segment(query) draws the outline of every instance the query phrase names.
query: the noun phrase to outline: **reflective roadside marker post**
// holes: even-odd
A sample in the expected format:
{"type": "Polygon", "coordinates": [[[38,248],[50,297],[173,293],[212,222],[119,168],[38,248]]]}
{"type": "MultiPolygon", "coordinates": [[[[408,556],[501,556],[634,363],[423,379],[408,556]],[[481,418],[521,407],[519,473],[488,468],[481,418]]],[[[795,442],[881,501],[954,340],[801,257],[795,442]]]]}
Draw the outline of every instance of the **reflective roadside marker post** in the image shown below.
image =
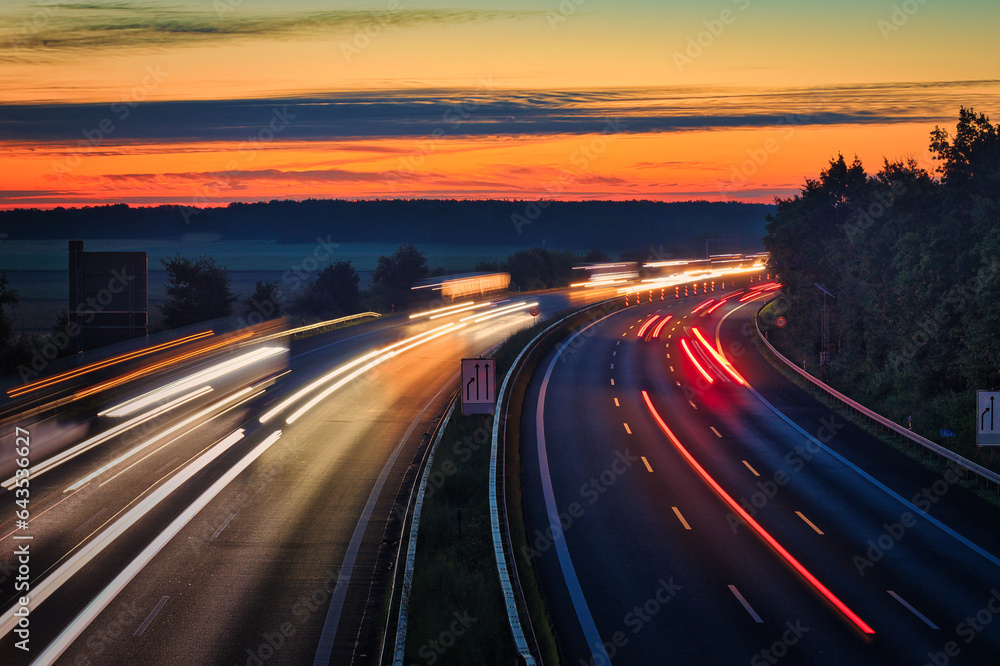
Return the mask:
{"type": "Polygon", "coordinates": [[[461,360],[461,402],[463,415],[482,414],[495,414],[495,359],[473,358],[461,360]]]}
{"type": "Polygon", "coordinates": [[[995,409],[1000,409],[1000,392],[980,390],[977,393],[977,446],[1000,446],[1000,415],[996,414],[995,409]]]}

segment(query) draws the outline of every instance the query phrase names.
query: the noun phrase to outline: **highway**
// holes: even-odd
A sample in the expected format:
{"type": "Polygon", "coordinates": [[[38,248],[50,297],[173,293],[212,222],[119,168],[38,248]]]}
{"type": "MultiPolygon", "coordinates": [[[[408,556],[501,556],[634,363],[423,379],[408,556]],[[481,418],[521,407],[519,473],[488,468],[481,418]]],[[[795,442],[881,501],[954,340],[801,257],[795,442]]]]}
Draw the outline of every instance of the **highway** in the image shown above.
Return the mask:
{"type": "Polygon", "coordinates": [[[1000,510],[963,489],[954,473],[937,474],[844,421],[775,370],[752,343],[750,322],[766,296],[742,302],[731,294],[713,294],[630,306],[562,339],[537,369],[528,391],[521,426],[524,497],[530,551],[552,616],[564,664],[991,664],[1000,652],[1000,510]]]}
{"type": "MultiPolygon", "coordinates": [[[[542,318],[599,297],[593,292],[563,291],[521,296],[491,308],[410,319],[400,315],[290,342],[288,372],[269,385],[235,387],[216,397],[194,418],[166,415],[106,441],[31,479],[31,518],[26,530],[17,528],[14,491],[0,490],[0,597],[3,612],[0,663],[121,664],[374,664],[381,638],[384,598],[399,527],[394,505],[406,495],[428,431],[457,384],[460,357],[481,355],[532,320],[523,305],[538,301],[542,318]],[[16,573],[25,543],[30,549],[29,652],[18,649],[16,573]]],[[[99,435],[109,416],[75,439],[99,435]]],[[[49,460],[32,460],[32,469],[49,460]]]]}

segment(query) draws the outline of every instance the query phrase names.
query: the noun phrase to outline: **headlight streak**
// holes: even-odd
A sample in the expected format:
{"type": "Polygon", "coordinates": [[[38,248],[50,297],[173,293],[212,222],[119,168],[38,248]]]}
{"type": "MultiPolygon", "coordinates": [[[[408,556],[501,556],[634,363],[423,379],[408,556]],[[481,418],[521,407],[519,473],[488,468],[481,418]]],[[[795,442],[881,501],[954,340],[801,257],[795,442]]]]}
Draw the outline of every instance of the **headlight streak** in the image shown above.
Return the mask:
{"type": "MultiPolygon", "coordinates": [[[[79,547],[45,578],[32,586],[32,610],[36,608],[108,546],[172,493],[238,442],[244,438],[244,430],[240,428],[210,447],[176,475],[167,480],[92,539],[79,547]]],[[[15,609],[11,608],[0,617],[0,637],[6,636],[18,624],[18,618],[13,615],[15,609]]],[[[180,521],[180,526],[189,521],[191,516],[184,512],[171,523],[171,528],[180,521]]],[[[265,444],[263,442],[239,462],[238,466],[265,444]]],[[[87,608],[91,608],[103,600],[100,594],[87,608]]],[[[43,656],[39,656],[34,663],[45,663],[43,656]]],[[[207,495],[207,490],[189,509],[207,495]]],[[[222,479],[226,478],[237,466],[233,466],[222,479]]],[[[277,431],[270,436],[276,439],[281,433],[277,431]]],[[[221,478],[210,490],[216,488],[221,478]]],[[[129,579],[137,573],[133,572],[129,579]]]]}
{"type": "MultiPolygon", "coordinates": [[[[212,391],[212,387],[209,386],[165,404],[157,408],[116,426],[100,434],[90,438],[43,461],[37,465],[31,467],[29,479],[34,479],[41,474],[70,460],[100,444],[141,424],[212,391]]],[[[16,477],[11,477],[0,485],[7,490],[13,488],[16,481],[16,477]]]]}
{"type": "Polygon", "coordinates": [[[140,368],[132,372],[94,386],[74,394],[72,400],[78,400],[93,394],[128,382],[143,376],[151,374],[161,369],[234,343],[252,336],[254,332],[246,332],[205,347],[140,368]]]}
{"type": "Polygon", "coordinates": [[[213,330],[202,332],[171,341],[162,343],[146,348],[123,354],[90,364],[46,378],[41,379],[26,385],[8,390],[8,396],[12,398],[70,379],[122,362],[167,349],[213,335],[213,330]]]}
{"type": "Polygon", "coordinates": [[[743,386],[747,383],[727,359],[713,348],[704,337],[698,328],[694,327],[692,332],[698,339],[710,354],[736,382],[743,386]]]}
{"type": "Polygon", "coordinates": [[[423,317],[437,315],[446,316],[454,311],[460,311],[473,306],[476,305],[474,301],[470,301],[465,303],[455,304],[435,309],[427,310],[409,315],[409,319],[415,319],[423,317]]]}
{"type": "Polygon", "coordinates": [[[319,402],[350,381],[390,358],[419,345],[467,326],[467,324],[448,324],[446,329],[428,337],[421,339],[401,348],[385,353],[361,368],[353,372],[320,393],[290,415],[286,420],[286,424],[291,424],[319,402]]]}
{"type": "MultiPolygon", "coordinates": [[[[77,489],[128,459],[134,455],[192,423],[197,423],[196,428],[209,422],[205,417],[211,413],[244,396],[255,389],[255,387],[246,387],[208,407],[156,434],[130,450],[70,485],[63,492],[69,492],[77,489]]],[[[176,440],[170,440],[169,444],[176,440]]]]}
{"type": "MultiPolygon", "coordinates": [[[[473,323],[479,323],[484,321],[516,312],[520,310],[538,305],[537,301],[529,303],[525,302],[503,307],[487,315],[479,316],[473,320],[473,323]]],[[[464,321],[472,317],[461,318],[460,321],[464,321]]]]}
{"type": "Polygon", "coordinates": [[[434,320],[440,318],[463,312],[490,306],[490,305],[494,304],[490,301],[474,304],[449,312],[434,315],[428,318],[434,320]]]}
{"type": "Polygon", "coordinates": [[[731,497],[697,461],[669,428],[652,403],[647,391],[643,390],[642,395],[648,409],[656,422],[677,450],[698,474],[732,510],[787,562],[856,626],[865,634],[875,634],[874,630],[857,615],[843,602],[827,588],[795,558],[740,505],[736,500],[731,497]]]}
{"type": "Polygon", "coordinates": [[[183,528],[193,518],[234,479],[262,455],[282,435],[280,430],[272,433],[241,459],[205,491],[180,514],[93,599],[37,658],[34,663],[51,664],[69,647],[131,581],[183,528]]]}
{"type": "Polygon", "coordinates": [[[426,336],[457,329],[465,325],[449,323],[392,344],[386,347],[373,351],[336,368],[298,391],[259,417],[259,421],[263,424],[268,422],[291,405],[304,397],[316,389],[351,369],[373,358],[426,336]]]}
{"type": "Polygon", "coordinates": [[[129,415],[154,403],[211,381],[282,353],[286,350],[282,347],[263,347],[235,357],[199,371],[142,395],[108,409],[98,412],[98,416],[120,417],[129,415]]]}
{"type": "Polygon", "coordinates": [[[698,306],[692,310],[692,314],[698,312],[709,305],[714,302],[715,298],[710,298],[702,303],[698,306]]]}

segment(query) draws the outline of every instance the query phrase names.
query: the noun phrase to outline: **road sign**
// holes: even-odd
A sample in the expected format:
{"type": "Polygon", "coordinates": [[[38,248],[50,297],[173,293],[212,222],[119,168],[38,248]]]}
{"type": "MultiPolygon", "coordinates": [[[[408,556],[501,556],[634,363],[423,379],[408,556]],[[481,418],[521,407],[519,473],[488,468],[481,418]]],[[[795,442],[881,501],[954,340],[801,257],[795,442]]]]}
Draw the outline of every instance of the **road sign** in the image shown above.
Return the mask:
{"type": "Polygon", "coordinates": [[[782,328],[786,326],[787,322],[786,318],[782,316],[780,316],[775,319],[775,325],[780,328],[782,328]]]}
{"type": "Polygon", "coordinates": [[[977,424],[977,446],[1000,446],[1000,415],[996,414],[995,410],[1000,408],[1000,392],[979,390],[977,394],[977,410],[976,414],[977,424]]]}
{"type": "Polygon", "coordinates": [[[495,391],[495,359],[471,358],[473,359],[462,359],[461,363],[462,373],[461,395],[462,403],[462,411],[463,415],[478,414],[494,414],[496,398],[495,391]]]}
{"type": "Polygon", "coordinates": [[[943,438],[952,438],[956,437],[956,432],[952,429],[940,429],[940,436],[943,438]]]}
{"type": "Polygon", "coordinates": [[[540,311],[539,307],[537,306],[533,306],[529,308],[528,313],[532,316],[534,317],[539,315],[540,311]]]}

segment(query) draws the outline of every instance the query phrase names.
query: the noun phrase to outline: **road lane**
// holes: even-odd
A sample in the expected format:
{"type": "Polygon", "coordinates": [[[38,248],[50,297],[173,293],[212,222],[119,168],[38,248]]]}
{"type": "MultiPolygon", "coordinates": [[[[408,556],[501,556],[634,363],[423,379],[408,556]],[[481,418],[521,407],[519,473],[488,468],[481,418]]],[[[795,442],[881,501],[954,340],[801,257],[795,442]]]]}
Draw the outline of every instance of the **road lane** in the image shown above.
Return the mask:
{"type": "MultiPolygon", "coordinates": [[[[699,300],[635,306],[602,321],[584,343],[556,361],[544,405],[551,479],[558,505],[566,512],[576,501],[584,511],[564,530],[585,596],[612,661],[627,663],[684,663],[684,659],[729,663],[749,661],[773,643],[785,622],[803,621],[810,629],[793,648],[800,659],[821,657],[825,663],[922,663],[948,647],[959,648],[959,663],[975,663],[997,649],[997,628],[984,627],[966,644],[970,625],[960,624],[987,604],[997,573],[996,566],[917,515],[793,429],[735,381],[708,351],[694,355],[715,380],[710,385],[681,350],[680,340],[699,345],[689,327],[696,324],[710,341],[715,339],[715,326],[739,301],[692,313],[699,300]],[[648,391],[661,414],[699,463],[810,571],[874,628],[876,634],[868,641],[785,565],[700,481],[641,405],[641,390],[648,391]],[[684,588],[647,623],[658,631],[632,625],[615,644],[614,635],[627,625],[628,608],[648,597],[652,582],[667,573],[684,588]],[[594,498],[586,496],[589,480],[599,477],[611,454],[628,449],[645,457],[655,472],[627,473],[594,498]],[[674,316],[657,337],[638,338],[638,328],[654,314],[674,316]],[[730,590],[735,585],[753,613],[730,590]]],[[[900,484],[905,498],[934,484],[933,475],[856,431],[831,420],[830,413],[803,394],[788,402],[788,410],[833,446],[870,451],[863,463],[900,484]]],[[[749,305],[725,321],[721,336],[723,349],[738,349],[733,365],[752,385],[760,385],[782,407],[795,388],[763,362],[743,330],[749,305]]],[[[591,657],[574,616],[550,550],[538,548],[536,559],[568,662],[591,657]]],[[[540,484],[531,454],[525,456],[525,492],[530,536],[543,535],[550,522],[538,508],[540,484]]],[[[961,512],[963,523],[977,523],[976,537],[983,536],[997,511],[971,499],[963,490],[953,486],[937,500],[978,510],[961,512]]],[[[521,423],[526,450],[531,452],[536,421],[521,423]]],[[[998,553],[995,534],[981,541],[985,550],[998,553]]],[[[540,380],[536,378],[527,400],[536,404],[540,380]]]]}
{"type": "MultiPolygon", "coordinates": [[[[188,428],[171,442],[120,474],[124,465],[113,465],[63,502],[62,491],[76,480],[107,465],[134,443],[114,439],[37,479],[37,493],[55,507],[31,527],[39,535],[35,582],[61,558],[100,534],[115,516],[180,468],[196,453],[235,428],[246,428],[248,440],[192,478],[32,612],[32,644],[38,651],[89,604],[190,502],[228,471],[253,442],[280,426],[283,437],[229,483],[142,568],[68,648],[59,663],[244,663],[262,645],[274,651],[267,663],[300,663],[314,658],[345,557],[352,551],[356,564],[338,588],[344,611],[333,625],[333,663],[369,663],[373,657],[387,569],[397,522],[392,509],[421,450],[423,435],[443,405],[461,357],[479,355],[533,319],[524,312],[511,312],[487,321],[470,323],[461,335],[444,336],[408,350],[358,375],[288,425],[286,409],[274,423],[260,424],[259,416],[336,366],[374,349],[459,319],[459,315],[430,322],[393,318],[292,342],[290,372],[262,395],[196,429],[188,428]],[[129,630],[108,631],[122,620],[129,630]],[[283,626],[295,634],[282,637],[283,626]],[[280,638],[280,650],[270,645],[280,638]]],[[[535,296],[545,317],[581,298],[559,291],[535,296]]],[[[0,642],[0,654],[24,664],[9,635],[0,642]]]]}

